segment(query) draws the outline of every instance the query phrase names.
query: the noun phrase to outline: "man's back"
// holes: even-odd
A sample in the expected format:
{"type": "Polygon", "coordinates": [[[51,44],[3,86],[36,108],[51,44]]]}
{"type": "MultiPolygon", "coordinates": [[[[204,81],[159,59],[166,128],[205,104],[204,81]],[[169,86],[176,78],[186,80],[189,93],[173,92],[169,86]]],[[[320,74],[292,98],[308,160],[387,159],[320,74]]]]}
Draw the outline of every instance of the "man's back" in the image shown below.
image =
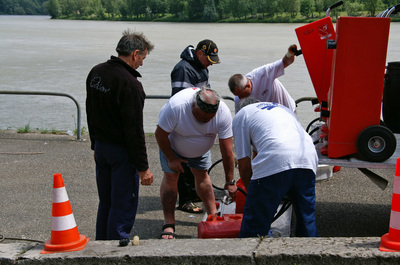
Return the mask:
{"type": "Polygon", "coordinates": [[[314,145],[311,138],[304,130],[293,112],[287,108],[279,104],[266,102],[261,102],[246,106],[239,111],[233,120],[233,128],[238,159],[252,155],[250,146],[250,142],[258,154],[252,161],[253,167],[253,179],[260,178],[293,168],[307,168],[316,171],[317,163],[317,156],[314,145]]]}

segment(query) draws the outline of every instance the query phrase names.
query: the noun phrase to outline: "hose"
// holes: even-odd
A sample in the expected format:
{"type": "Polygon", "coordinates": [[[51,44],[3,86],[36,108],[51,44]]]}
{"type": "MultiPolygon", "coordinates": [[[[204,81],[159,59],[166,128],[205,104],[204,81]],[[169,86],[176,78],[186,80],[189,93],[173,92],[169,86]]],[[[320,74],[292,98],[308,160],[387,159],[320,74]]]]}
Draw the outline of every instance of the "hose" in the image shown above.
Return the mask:
{"type": "MultiPolygon", "coordinates": [[[[289,209],[292,204],[292,203],[289,198],[285,196],[282,200],[282,206],[278,212],[275,215],[272,221],[273,222],[279,218],[285,211],[289,209]]],[[[211,170],[223,160],[221,159],[218,160],[212,164],[208,171],[208,174],[210,174],[211,170]]],[[[239,187],[237,187],[237,191],[238,189],[246,198],[247,194],[246,191],[239,187]]],[[[215,186],[217,185],[212,184],[213,188],[223,191],[225,189],[215,186]]]]}
{"type": "Polygon", "coordinates": [[[306,129],[307,134],[309,130],[312,125],[316,122],[320,120],[319,116],[318,118],[316,118],[310,122],[306,128],[306,129]]]}
{"type": "Polygon", "coordinates": [[[3,242],[5,240],[13,240],[26,241],[40,243],[45,243],[42,241],[30,239],[27,239],[17,238],[3,237],[5,236],[0,234],[0,242],[3,242]]]}

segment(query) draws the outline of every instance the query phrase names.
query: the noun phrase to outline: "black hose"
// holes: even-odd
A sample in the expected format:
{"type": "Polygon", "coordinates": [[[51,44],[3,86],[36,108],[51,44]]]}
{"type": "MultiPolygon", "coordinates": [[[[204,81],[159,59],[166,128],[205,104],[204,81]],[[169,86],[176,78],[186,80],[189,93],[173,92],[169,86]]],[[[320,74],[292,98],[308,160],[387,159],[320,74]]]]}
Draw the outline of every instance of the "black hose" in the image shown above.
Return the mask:
{"type": "MultiPolygon", "coordinates": [[[[279,218],[285,211],[289,209],[292,204],[289,198],[288,197],[284,197],[282,201],[282,206],[278,212],[279,213],[276,213],[272,221],[273,222],[279,218]]],[[[210,174],[211,170],[223,160],[221,159],[218,160],[212,164],[208,171],[208,174],[210,174]]],[[[239,187],[237,187],[237,191],[238,189],[246,198],[247,194],[246,191],[239,187]]],[[[218,190],[222,190],[223,191],[225,189],[215,186],[217,185],[212,184],[213,188],[214,188],[218,190]]]]}
{"type": "Polygon", "coordinates": [[[276,213],[272,221],[273,222],[279,218],[283,213],[289,209],[292,204],[289,198],[285,197],[284,198],[282,201],[282,206],[278,213],[276,213]]]}
{"type": "Polygon", "coordinates": [[[320,128],[321,127],[317,127],[313,129],[309,134],[311,136],[313,136],[311,135],[320,129],[320,128]]]}
{"type": "Polygon", "coordinates": [[[307,134],[309,130],[312,125],[313,124],[318,121],[320,120],[319,116],[318,118],[316,118],[310,122],[306,128],[306,129],[307,134]]]}
{"type": "Polygon", "coordinates": [[[11,240],[26,241],[40,243],[44,243],[43,241],[31,239],[15,238],[8,237],[4,237],[4,235],[0,235],[0,242],[3,242],[5,240],[11,240]]]}

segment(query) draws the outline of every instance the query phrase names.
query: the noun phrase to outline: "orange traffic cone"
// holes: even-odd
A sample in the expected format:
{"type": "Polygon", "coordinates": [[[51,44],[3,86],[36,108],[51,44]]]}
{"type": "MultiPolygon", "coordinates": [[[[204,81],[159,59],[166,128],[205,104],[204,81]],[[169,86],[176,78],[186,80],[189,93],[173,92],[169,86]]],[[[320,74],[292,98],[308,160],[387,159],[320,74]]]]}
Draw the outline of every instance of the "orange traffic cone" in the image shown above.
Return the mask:
{"type": "Polygon", "coordinates": [[[400,158],[397,157],[394,183],[392,200],[391,211],[389,230],[389,232],[381,237],[381,243],[379,249],[382,251],[392,252],[396,252],[400,251],[400,158]]]}
{"type": "Polygon", "coordinates": [[[52,216],[51,239],[46,241],[44,248],[41,252],[41,254],[48,254],[58,252],[65,252],[82,250],[87,244],[90,239],[83,235],[80,235],[77,228],[70,203],[61,174],[58,173],[53,175],[54,179],[53,186],[53,195],[52,216]]]}

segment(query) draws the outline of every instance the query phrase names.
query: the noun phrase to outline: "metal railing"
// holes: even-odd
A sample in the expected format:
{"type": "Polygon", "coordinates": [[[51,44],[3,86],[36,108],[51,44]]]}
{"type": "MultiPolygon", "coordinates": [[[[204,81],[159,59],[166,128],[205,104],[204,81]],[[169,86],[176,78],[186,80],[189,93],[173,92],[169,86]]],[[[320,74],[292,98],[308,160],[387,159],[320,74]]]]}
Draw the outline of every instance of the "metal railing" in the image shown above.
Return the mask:
{"type": "MultiPolygon", "coordinates": [[[[53,92],[33,91],[0,91],[0,94],[19,95],[37,95],[54,96],[58,96],[67,97],[73,100],[76,105],[77,109],[77,140],[81,140],[81,113],[80,106],[78,102],[75,98],[68,94],[64,93],[53,92]]],[[[169,100],[170,96],[162,95],[146,95],[146,99],[165,99],[169,100]]],[[[235,100],[231,97],[227,96],[222,96],[223,99],[231,100],[233,101],[235,100]]]]}
{"type": "Polygon", "coordinates": [[[0,94],[4,94],[21,95],[37,95],[54,96],[58,96],[67,97],[73,100],[77,107],[77,139],[80,140],[81,138],[81,112],[80,107],[78,102],[75,98],[68,94],[64,93],[53,92],[33,91],[0,91],[0,94]]]}
{"type": "MultiPolygon", "coordinates": [[[[146,99],[169,99],[170,97],[171,96],[161,95],[146,95],[146,99]]],[[[229,96],[222,96],[223,99],[234,101],[234,98],[233,98],[229,96]]]]}

